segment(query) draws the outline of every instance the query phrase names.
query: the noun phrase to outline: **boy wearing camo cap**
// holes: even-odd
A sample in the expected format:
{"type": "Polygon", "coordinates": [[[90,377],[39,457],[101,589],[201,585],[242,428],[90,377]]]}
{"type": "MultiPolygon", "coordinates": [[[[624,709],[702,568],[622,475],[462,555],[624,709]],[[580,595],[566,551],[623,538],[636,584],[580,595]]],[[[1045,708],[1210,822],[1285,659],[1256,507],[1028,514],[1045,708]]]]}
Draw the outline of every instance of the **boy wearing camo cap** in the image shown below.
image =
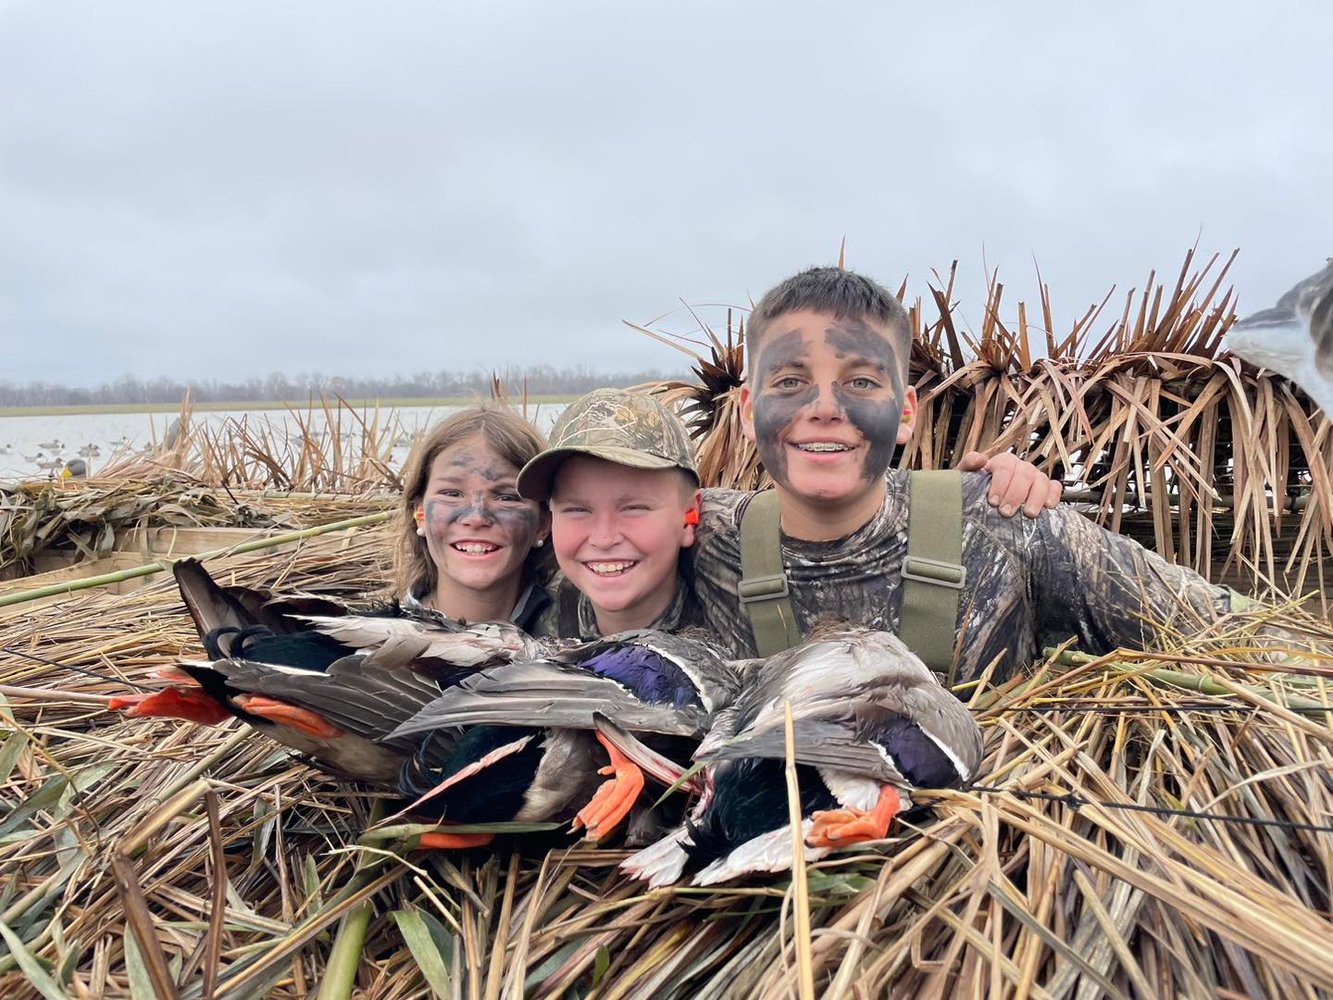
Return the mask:
{"type": "Polygon", "coordinates": [[[552,517],[552,544],[564,578],[558,586],[555,605],[560,636],[588,638],[646,626],[671,631],[700,621],[691,586],[682,576],[681,551],[694,543],[699,516],[700,488],[693,447],[681,422],[652,395],[617,389],[598,389],[579,398],[561,414],[550,434],[548,447],[524,466],[516,482],[522,497],[548,501],[552,517]]]}

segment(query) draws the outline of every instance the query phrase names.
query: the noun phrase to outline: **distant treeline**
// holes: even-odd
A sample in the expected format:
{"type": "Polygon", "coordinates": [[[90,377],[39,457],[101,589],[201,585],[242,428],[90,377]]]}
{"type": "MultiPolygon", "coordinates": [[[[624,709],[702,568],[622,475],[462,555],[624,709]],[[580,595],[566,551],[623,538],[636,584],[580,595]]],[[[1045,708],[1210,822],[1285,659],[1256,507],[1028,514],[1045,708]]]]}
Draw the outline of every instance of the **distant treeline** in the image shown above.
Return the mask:
{"type": "MultiPolygon", "coordinates": [[[[431,399],[453,397],[490,396],[492,371],[470,373],[442,372],[383,377],[351,376],[328,376],[318,373],[289,376],[279,373],[237,381],[209,380],[141,379],[129,374],[90,389],[39,381],[23,383],[0,381],[0,406],[34,406],[165,403],[180,403],[188,388],[193,403],[252,401],[259,402],[296,401],[323,394],[351,399],[431,399]]],[[[526,368],[495,371],[511,394],[550,395],[572,395],[603,386],[624,386],[681,375],[656,371],[605,373],[582,367],[557,369],[545,364],[526,368]]]]}

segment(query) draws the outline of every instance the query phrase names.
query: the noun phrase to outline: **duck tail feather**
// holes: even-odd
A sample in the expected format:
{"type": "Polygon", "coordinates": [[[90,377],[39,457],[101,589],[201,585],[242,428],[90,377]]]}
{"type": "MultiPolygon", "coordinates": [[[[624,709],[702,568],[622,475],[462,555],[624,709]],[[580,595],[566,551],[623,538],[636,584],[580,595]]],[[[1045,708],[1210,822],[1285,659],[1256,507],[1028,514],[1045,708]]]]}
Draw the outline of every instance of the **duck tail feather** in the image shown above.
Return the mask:
{"type": "MultiPolygon", "coordinates": [[[[753,872],[776,872],[790,870],[792,862],[792,831],[789,823],[743,843],[722,858],[717,859],[700,870],[691,881],[697,886],[710,886],[753,872]]],[[[830,849],[803,846],[806,863],[816,861],[830,853],[830,849]]],[[[813,822],[807,818],[802,824],[803,836],[809,832],[813,822]]]]}
{"type": "Polygon", "coordinates": [[[174,563],[172,569],[183,601],[195,625],[201,641],[216,629],[228,627],[243,629],[257,624],[257,618],[243,603],[214,581],[202,564],[196,559],[181,559],[174,563]]]}
{"type": "Polygon", "coordinates": [[[671,884],[679,880],[683,873],[688,859],[684,844],[688,836],[688,831],[682,827],[626,858],[620,865],[621,870],[634,878],[647,881],[654,888],[671,884]]]}

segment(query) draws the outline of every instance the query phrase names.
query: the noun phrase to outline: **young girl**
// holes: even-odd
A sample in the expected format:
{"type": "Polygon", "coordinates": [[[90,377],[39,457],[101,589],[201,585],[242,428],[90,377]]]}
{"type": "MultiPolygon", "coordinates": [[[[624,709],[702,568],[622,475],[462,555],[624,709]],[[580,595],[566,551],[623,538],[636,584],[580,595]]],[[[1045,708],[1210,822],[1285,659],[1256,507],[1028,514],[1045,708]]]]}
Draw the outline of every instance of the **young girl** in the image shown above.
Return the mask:
{"type": "Polygon", "coordinates": [[[395,564],[395,587],[405,608],[425,608],[462,621],[509,620],[529,633],[539,634],[541,613],[551,604],[546,590],[553,568],[546,546],[551,521],[542,504],[519,497],[516,482],[519,469],[546,446],[544,440],[531,424],[502,404],[485,404],[463,410],[435,426],[413,451],[403,472],[405,487],[399,506],[401,517],[395,564]]]}

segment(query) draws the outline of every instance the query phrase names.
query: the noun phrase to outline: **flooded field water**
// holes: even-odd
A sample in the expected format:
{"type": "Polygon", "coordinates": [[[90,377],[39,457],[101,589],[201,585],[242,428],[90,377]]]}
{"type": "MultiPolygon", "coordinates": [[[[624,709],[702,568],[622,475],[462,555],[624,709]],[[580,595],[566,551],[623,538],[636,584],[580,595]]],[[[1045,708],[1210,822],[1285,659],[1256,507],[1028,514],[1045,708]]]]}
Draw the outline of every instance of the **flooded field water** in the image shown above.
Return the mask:
{"type": "MultiPolygon", "coordinates": [[[[131,454],[163,441],[177,415],[172,413],[101,413],[85,414],[0,417],[0,482],[56,475],[70,459],[82,457],[93,476],[115,455],[131,454]]],[[[252,431],[265,427],[273,435],[291,435],[299,439],[303,423],[318,435],[327,426],[324,412],[299,408],[294,412],[284,409],[213,411],[194,410],[191,419],[197,425],[202,422],[219,428],[228,421],[244,421],[252,431]]],[[[378,415],[380,426],[388,426],[397,444],[393,451],[393,464],[398,467],[407,457],[411,437],[458,410],[457,406],[382,407],[378,415]]],[[[540,430],[546,434],[564,405],[547,403],[528,412],[540,430]]],[[[345,409],[340,416],[344,433],[358,429],[355,419],[345,409]]],[[[357,410],[369,422],[375,418],[373,412],[357,410]]]]}

